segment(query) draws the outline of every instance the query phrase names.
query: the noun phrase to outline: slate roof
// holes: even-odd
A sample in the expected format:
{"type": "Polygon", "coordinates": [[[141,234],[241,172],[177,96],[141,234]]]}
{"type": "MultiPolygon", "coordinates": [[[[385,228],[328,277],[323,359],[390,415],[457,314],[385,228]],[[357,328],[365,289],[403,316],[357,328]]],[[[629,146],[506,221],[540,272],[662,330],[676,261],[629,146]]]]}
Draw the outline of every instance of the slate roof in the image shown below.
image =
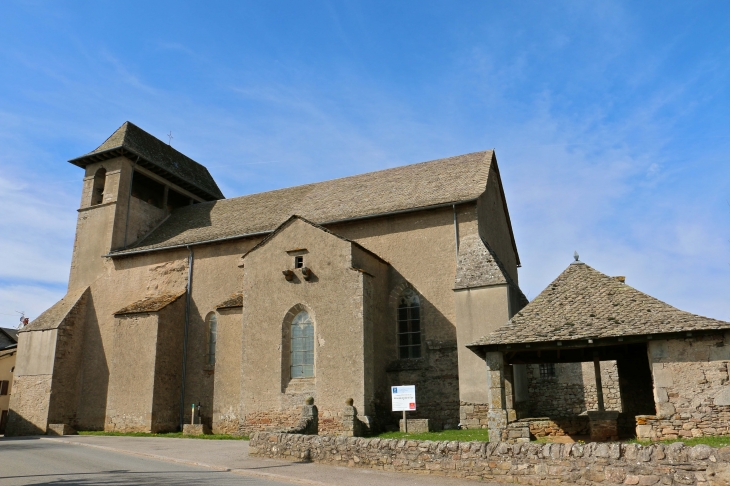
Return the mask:
{"type": "Polygon", "coordinates": [[[22,332],[46,330],[56,329],[60,326],[66,317],[83,298],[89,287],[82,288],[68,291],[66,295],[59,301],[26,326],[17,332],[22,332]]]}
{"type": "Polygon", "coordinates": [[[17,346],[17,330],[9,328],[0,328],[0,350],[2,350],[17,346]]]}
{"type": "Polygon", "coordinates": [[[503,268],[495,254],[491,251],[478,234],[472,234],[461,238],[459,245],[456,276],[455,277],[454,290],[485,286],[511,283],[511,279],[503,268]]]}
{"type": "Polygon", "coordinates": [[[271,232],[293,215],[299,215],[318,224],[324,224],[354,218],[358,218],[474,200],[484,192],[491,164],[496,164],[494,153],[490,150],[316,183],[184,207],[176,210],[160,225],[134,247],[111,253],[116,255],[152,250],[271,232]]]}
{"type": "Polygon", "coordinates": [[[184,295],[187,292],[183,291],[175,294],[164,294],[156,296],[148,296],[125,307],[114,313],[115,316],[159,311],[171,304],[184,295]]]}
{"type": "Polygon", "coordinates": [[[476,346],[597,339],[610,337],[646,335],[693,331],[730,329],[730,323],[700,316],[682,311],[637,290],[582,263],[573,263],[531,302],[519,312],[504,326],[468,346],[476,346]]]}
{"type": "Polygon", "coordinates": [[[225,300],[216,306],[216,309],[220,309],[238,307],[243,307],[243,296],[241,292],[235,293],[230,296],[225,300]]]}
{"type": "Polygon", "coordinates": [[[83,168],[88,164],[124,155],[131,160],[136,161],[139,156],[138,164],[160,175],[170,181],[199,196],[206,201],[225,198],[213,178],[205,167],[133,124],[127,121],[118,129],[101,145],[93,151],[83,156],[71,160],[68,162],[83,168]]]}

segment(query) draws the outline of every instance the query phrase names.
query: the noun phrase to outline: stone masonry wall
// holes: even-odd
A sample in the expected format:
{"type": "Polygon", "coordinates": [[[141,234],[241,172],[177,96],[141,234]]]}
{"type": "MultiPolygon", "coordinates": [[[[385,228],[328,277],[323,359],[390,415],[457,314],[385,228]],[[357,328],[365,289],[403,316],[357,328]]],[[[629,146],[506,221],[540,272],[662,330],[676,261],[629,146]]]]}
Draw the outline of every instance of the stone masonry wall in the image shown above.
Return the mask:
{"type": "MultiPolygon", "coordinates": [[[[408,419],[429,419],[433,425],[435,430],[456,428],[459,422],[458,369],[456,343],[452,341],[434,341],[428,340],[425,347],[425,358],[414,360],[402,360],[392,363],[388,369],[389,386],[411,384],[416,385],[417,411],[408,413],[408,419]]],[[[393,424],[397,424],[401,414],[390,412],[390,403],[382,407],[381,422],[389,421],[393,424]]]]}
{"type": "Polygon", "coordinates": [[[488,428],[488,418],[487,414],[489,409],[489,404],[473,403],[461,401],[460,404],[460,423],[463,428],[473,429],[482,428],[488,428]]]}
{"type": "Polygon", "coordinates": [[[728,368],[730,361],[730,335],[722,335],[650,342],[649,353],[654,383],[654,395],[657,411],[657,415],[641,415],[637,417],[637,437],[655,440],[705,436],[710,435],[730,435],[730,386],[728,368]]]}
{"type": "MultiPolygon", "coordinates": [[[[555,378],[540,378],[539,365],[527,365],[527,370],[529,386],[529,414],[536,417],[546,416],[561,417],[579,414],[588,410],[597,410],[597,399],[594,369],[594,364],[590,363],[561,363],[555,364],[555,378]]],[[[621,401],[618,378],[618,372],[615,360],[601,362],[601,375],[605,409],[610,410],[621,411],[621,401]]]]}
{"type": "Polygon", "coordinates": [[[680,443],[643,446],[639,444],[599,443],[548,444],[526,443],[442,442],[395,439],[375,439],[258,433],[251,438],[248,451],[252,456],[305,461],[335,465],[513,483],[542,485],[563,484],[603,485],[607,484],[650,485],[698,485],[717,486],[730,484],[730,448],[715,449],[705,445],[687,447],[680,443]]]}

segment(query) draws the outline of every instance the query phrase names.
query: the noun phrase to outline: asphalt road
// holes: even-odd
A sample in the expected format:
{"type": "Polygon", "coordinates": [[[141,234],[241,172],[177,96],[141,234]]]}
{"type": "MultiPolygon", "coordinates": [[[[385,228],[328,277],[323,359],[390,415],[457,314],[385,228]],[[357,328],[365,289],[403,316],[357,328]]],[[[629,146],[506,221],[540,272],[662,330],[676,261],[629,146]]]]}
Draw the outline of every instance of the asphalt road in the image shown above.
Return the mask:
{"type": "Polygon", "coordinates": [[[0,485],[115,485],[208,485],[283,486],[288,483],[238,475],[234,473],[155,460],[137,456],[35,438],[0,439],[0,485]]]}

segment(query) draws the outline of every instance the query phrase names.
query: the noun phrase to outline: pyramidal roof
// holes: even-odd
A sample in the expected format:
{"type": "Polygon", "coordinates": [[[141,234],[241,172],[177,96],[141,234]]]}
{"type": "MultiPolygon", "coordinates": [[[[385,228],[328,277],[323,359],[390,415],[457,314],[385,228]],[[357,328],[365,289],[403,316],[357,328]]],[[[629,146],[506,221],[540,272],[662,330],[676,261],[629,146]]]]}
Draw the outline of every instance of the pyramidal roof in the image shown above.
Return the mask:
{"type": "Polygon", "coordinates": [[[213,178],[205,167],[133,124],[127,121],[110,136],[104,143],[88,154],[68,161],[82,168],[91,163],[97,162],[124,155],[131,160],[200,197],[205,200],[215,200],[225,198],[213,178]]]}
{"type": "Polygon", "coordinates": [[[489,150],[326,181],[178,208],[161,224],[134,247],[113,253],[117,255],[150,251],[269,233],[273,231],[294,214],[317,224],[328,224],[346,220],[371,217],[435,207],[476,200],[485,190],[490,171],[499,178],[494,152],[489,150]]]}
{"type": "Polygon", "coordinates": [[[730,323],[700,316],[680,310],[637,290],[582,263],[578,262],[572,264],[530,303],[519,312],[504,326],[468,346],[478,346],[563,341],[695,331],[730,329],[730,323]]]}

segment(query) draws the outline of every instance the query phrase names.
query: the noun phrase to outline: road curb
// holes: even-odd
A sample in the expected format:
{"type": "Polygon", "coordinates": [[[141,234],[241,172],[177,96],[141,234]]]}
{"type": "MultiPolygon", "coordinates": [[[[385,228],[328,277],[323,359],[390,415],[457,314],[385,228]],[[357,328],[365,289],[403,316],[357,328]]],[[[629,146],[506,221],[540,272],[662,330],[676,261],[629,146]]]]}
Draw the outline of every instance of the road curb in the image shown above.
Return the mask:
{"type": "Polygon", "coordinates": [[[309,486],[333,486],[330,484],[316,481],[269,473],[258,472],[245,469],[231,468],[193,461],[154,454],[121,449],[105,446],[74,441],[59,438],[41,437],[41,440],[53,441],[114,452],[179,464],[195,466],[223,472],[230,472],[239,475],[253,477],[309,486]]]}

